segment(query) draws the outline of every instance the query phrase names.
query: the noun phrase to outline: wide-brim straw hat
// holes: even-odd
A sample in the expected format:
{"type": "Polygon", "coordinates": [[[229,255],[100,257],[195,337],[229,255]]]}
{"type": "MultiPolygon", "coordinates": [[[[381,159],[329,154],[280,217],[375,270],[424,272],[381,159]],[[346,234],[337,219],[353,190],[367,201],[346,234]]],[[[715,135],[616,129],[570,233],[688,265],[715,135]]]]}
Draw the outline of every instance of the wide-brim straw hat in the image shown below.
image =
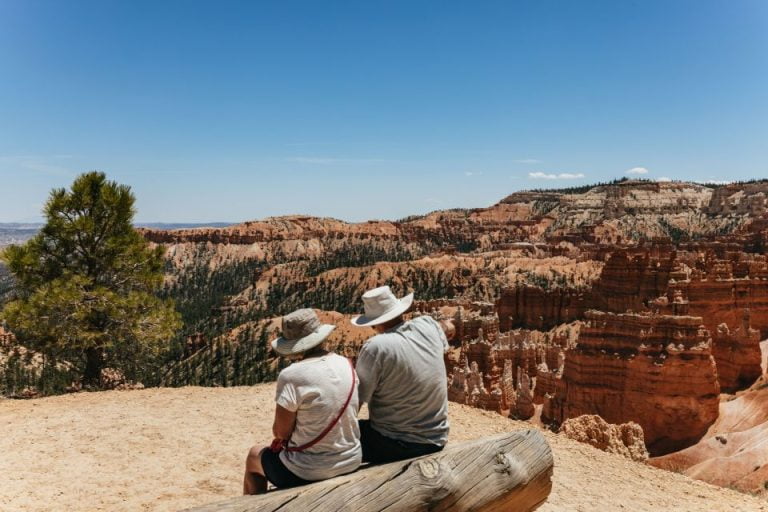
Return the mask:
{"type": "Polygon", "coordinates": [[[272,341],[270,346],[279,354],[285,356],[299,354],[317,346],[325,340],[335,328],[335,325],[322,324],[313,309],[300,309],[286,315],[282,319],[282,336],[272,341]]]}
{"type": "Polygon", "coordinates": [[[360,327],[373,326],[387,322],[405,313],[412,305],[414,298],[413,292],[401,298],[397,298],[390,289],[389,286],[383,286],[366,292],[362,297],[364,305],[364,315],[360,315],[352,318],[351,323],[356,326],[360,327]]]}

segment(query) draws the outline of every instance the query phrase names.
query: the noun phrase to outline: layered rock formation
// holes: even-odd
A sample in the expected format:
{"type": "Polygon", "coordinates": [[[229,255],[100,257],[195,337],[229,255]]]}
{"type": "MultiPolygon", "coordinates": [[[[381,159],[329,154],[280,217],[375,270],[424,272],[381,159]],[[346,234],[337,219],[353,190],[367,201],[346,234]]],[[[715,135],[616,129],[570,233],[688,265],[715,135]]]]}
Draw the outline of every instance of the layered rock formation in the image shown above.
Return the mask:
{"type": "Polygon", "coordinates": [[[712,330],[722,323],[735,327],[741,325],[743,309],[749,309],[752,327],[759,330],[763,338],[768,337],[768,264],[764,261],[756,261],[741,268],[734,268],[733,261],[711,260],[699,262],[700,268],[689,269],[687,275],[669,284],[668,298],[672,299],[677,293],[688,305],[688,311],[705,319],[707,327],[712,330]]]}
{"type": "Polygon", "coordinates": [[[251,245],[255,243],[293,240],[308,240],[328,238],[393,238],[400,235],[397,225],[390,222],[377,221],[357,224],[351,224],[331,218],[318,218],[306,216],[270,217],[261,221],[253,221],[221,228],[200,228],[169,230],[142,229],[143,234],[151,241],[164,244],[193,243],[229,244],[251,245]]]}
{"type": "MultiPolygon", "coordinates": [[[[488,208],[442,211],[392,222],[380,221],[352,224],[333,219],[300,216],[278,217],[228,227],[172,230],[142,230],[148,240],[166,245],[173,268],[168,282],[190,286],[184,276],[219,273],[204,286],[216,288],[218,280],[230,279],[225,269],[240,266],[253,275],[238,290],[226,291],[233,299],[210,305],[259,312],[260,317],[283,313],[278,306],[293,307],[303,301],[321,308],[351,311],[358,305],[354,296],[364,287],[387,283],[405,291],[414,290],[423,298],[451,297],[496,301],[502,330],[515,327],[545,329],[581,318],[588,308],[617,312],[640,311],[659,295],[670,294],[667,278],[676,265],[676,241],[730,236],[730,247],[755,250],[768,235],[768,220],[764,218],[765,183],[709,187],[687,183],[660,183],[628,180],[605,185],[540,192],[519,192],[488,208]],[[661,237],[666,242],[645,243],[661,237]]],[[[731,306],[751,308],[753,328],[768,330],[764,280],[756,271],[750,274],[750,283],[698,284],[694,275],[686,292],[693,314],[712,317],[703,305],[717,302],[715,313],[731,306]]],[[[740,320],[723,316],[713,325],[706,325],[712,332],[722,321],[735,328],[740,320]]],[[[732,279],[741,280],[739,266],[732,279]]]]}
{"type": "Polygon", "coordinates": [[[736,244],[710,243],[682,244],[679,249],[669,243],[654,242],[636,247],[615,249],[609,252],[601,273],[589,289],[578,287],[548,289],[530,285],[503,288],[497,302],[502,330],[522,325],[540,329],[547,329],[564,322],[583,318],[586,310],[593,309],[616,313],[633,312],[655,312],[666,315],[699,316],[714,338],[713,350],[722,388],[728,391],[745,388],[757,378],[759,361],[758,341],[766,336],[768,281],[768,265],[765,256],[741,252],[736,244]],[[744,322],[744,314],[749,316],[748,326],[744,322]]]}
{"type": "MultiPolygon", "coordinates": [[[[633,421],[641,425],[651,453],[665,453],[695,443],[717,417],[719,387],[712,349],[712,338],[698,317],[645,314],[618,314],[590,311],[584,315],[586,324],[563,327],[549,332],[518,330],[504,332],[479,330],[475,338],[463,340],[455,363],[448,362],[451,400],[525,419],[534,416],[536,404],[542,404],[541,421],[560,425],[569,419],[583,415],[599,415],[610,423],[620,424],[633,421]]],[[[483,315],[466,313],[452,317],[460,330],[462,320],[483,315]]],[[[499,324],[488,320],[486,328],[499,324]]]]}
{"type": "Polygon", "coordinates": [[[562,288],[547,290],[537,286],[526,285],[503,288],[497,303],[502,328],[507,330],[517,327],[545,330],[561,324],[571,322],[582,317],[588,305],[584,291],[562,288]]]}
{"type": "Polygon", "coordinates": [[[748,386],[761,376],[762,372],[760,363],[761,355],[759,343],[761,339],[759,331],[750,327],[750,310],[744,309],[742,324],[734,329],[730,329],[727,324],[723,323],[718,326],[713,338],[713,355],[715,359],[721,388],[725,392],[732,392],[748,386]]]}
{"type": "Polygon", "coordinates": [[[597,415],[585,415],[566,420],[560,427],[559,432],[567,437],[593,446],[601,450],[623,456],[635,461],[644,461],[648,459],[648,452],[645,445],[643,430],[637,423],[629,422],[618,425],[610,424],[597,415]]]}
{"type": "Polygon", "coordinates": [[[538,192],[517,192],[490,207],[481,209],[440,211],[395,222],[379,221],[351,224],[333,219],[300,216],[278,217],[227,227],[172,230],[144,230],[145,236],[156,243],[171,244],[190,243],[243,244],[247,245],[278,242],[340,239],[373,241],[382,239],[424,243],[444,248],[446,244],[458,248],[465,246],[487,250],[511,243],[556,240],[568,240],[615,244],[631,244],[636,241],[656,237],[696,237],[726,234],[746,226],[766,213],[765,201],[768,185],[764,182],[711,187],[688,183],[667,183],[627,180],[605,185],[538,192]]]}
{"type": "Polygon", "coordinates": [[[589,295],[589,308],[619,313],[623,313],[629,310],[639,312],[647,309],[648,302],[664,294],[667,290],[670,275],[675,263],[675,249],[671,244],[663,242],[649,244],[634,248],[621,249],[612,251],[598,280],[589,295]]]}
{"type": "Polygon", "coordinates": [[[666,292],[651,303],[650,308],[661,313],[700,316],[713,337],[713,352],[718,370],[718,376],[722,389],[729,392],[748,387],[760,374],[760,340],[768,336],[768,264],[764,256],[748,254],[731,247],[715,244],[703,245],[699,244],[680,253],[671,272],[666,292]]]}
{"type": "Polygon", "coordinates": [[[499,387],[495,387],[489,391],[483,383],[483,373],[479,371],[477,363],[473,361],[470,365],[466,365],[462,368],[454,368],[453,372],[449,377],[448,397],[450,401],[469,405],[482,409],[502,412],[510,406],[510,400],[514,400],[513,396],[505,395],[499,387]]]}
{"type": "Polygon", "coordinates": [[[760,216],[765,214],[768,210],[768,183],[762,182],[739,184],[727,184],[714,189],[706,209],[706,212],[713,215],[735,215],[760,216]]]}
{"type": "Polygon", "coordinates": [[[501,290],[497,305],[504,329],[523,326],[528,328],[545,329],[583,318],[585,311],[592,309],[621,313],[628,311],[648,311],[649,303],[660,296],[668,294],[670,276],[676,266],[676,249],[667,242],[652,242],[635,247],[604,249],[597,251],[581,251],[586,256],[598,259],[605,258],[605,264],[600,266],[599,276],[575,286],[546,287],[531,285],[509,287],[501,290]]]}
{"type": "Polygon", "coordinates": [[[498,315],[483,315],[481,311],[466,310],[461,306],[451,317],[457,330],[460,347],[454,356],[447,359],[446,364],[449,374],[449,400],[499,412],[518,419],[529,419],[535,415],[535,404],[541,404],[543,398],[537,393],[547,387],[538,385],[541,372],[549,372],[548,363],[556,367],[563,362],[563,351],[568,345],[574,327],[568,326],[559,330],[547,333],[527,330],[499,332],[498,315]],[[474,333],[466,327],[476,325],[480,321],[483,325],[474,333]]]}
{"type": "Polygon", "coordinates": [[[650,453],[659,454],[686,447],[698,441],[717,417],[719,388],[710,335],[698,317],[619,314],[591,311],[586,314],[586,322],[580,333],[577,345],[567,353],[562,376],[562,385],[551,400],[550,414],[557,423],[586,414],[597,414],[610,423],[636,422],[642,426],[650,453]]]}

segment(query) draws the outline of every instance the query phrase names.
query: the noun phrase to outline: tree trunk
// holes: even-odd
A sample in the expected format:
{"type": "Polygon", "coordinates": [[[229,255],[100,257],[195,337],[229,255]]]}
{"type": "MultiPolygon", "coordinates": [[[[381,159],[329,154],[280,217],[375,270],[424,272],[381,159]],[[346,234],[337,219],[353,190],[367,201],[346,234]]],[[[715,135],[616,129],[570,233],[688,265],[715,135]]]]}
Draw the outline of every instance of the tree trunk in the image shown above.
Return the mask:
{"type": "Polygon", "coordinates": [[[246,496],[193,509],[189,512],[273,512],[279,510],[311,511],[388,512],[441,511],[474,512],[532,511],[543,503],[550,494],[553,457],[549,446],[540,430],[531,430],[513,432],[450,446],[438,454],[363,469],[357,472],[298,488],[277,491],[258,496],[246,496]]]}
{"type": "Polygon", "coordinates": [[[100,383],[101,373],[104,363],[103,350],[100,348],[90,348],[85,350],[86,360],[86,364],[82,381],[84,386],[89,387],[99,387],[100,383]]]}

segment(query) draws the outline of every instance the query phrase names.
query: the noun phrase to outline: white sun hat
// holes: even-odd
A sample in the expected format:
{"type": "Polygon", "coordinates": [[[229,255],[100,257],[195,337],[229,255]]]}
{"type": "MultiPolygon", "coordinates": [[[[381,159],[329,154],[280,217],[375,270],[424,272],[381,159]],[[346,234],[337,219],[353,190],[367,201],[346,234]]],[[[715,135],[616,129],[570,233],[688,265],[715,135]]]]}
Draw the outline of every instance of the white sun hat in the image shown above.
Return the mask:
{"type": "Polygon", "coordinates": [[[306,351],[322,343],[335,328],[335,325],[322,324],[314,310],[306,308],[297,310],[284,316],[282,320],[282,336],[272,341],[271,346],[278,353],[285,356],[298,354],[306,351]]]}
{"type": "Polygon", "coordinates": [[[368,291],[363,294],[362,298],[364,305],[364,315],[354,317],[351,321],[353,325],[361,327],[379,325],[395,318],[404,313],[411,307],[414,297],[413,293],[399,299],[395,296],[388,286],[383,286],[368,291]]]}

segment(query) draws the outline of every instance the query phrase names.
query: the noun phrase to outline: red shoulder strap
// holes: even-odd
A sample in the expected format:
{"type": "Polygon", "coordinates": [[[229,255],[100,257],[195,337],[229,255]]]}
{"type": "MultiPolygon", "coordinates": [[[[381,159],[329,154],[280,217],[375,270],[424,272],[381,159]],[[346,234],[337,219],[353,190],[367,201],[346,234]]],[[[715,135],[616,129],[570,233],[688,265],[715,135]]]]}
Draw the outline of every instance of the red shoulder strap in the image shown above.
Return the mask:
{"type": "Polygon", "coordinates": [[[352,374],[352,385],[345,403],[341,410],[334,420],[313,440],[303,445],[295,447],[291,447],[285,446],[285,450],[291,452],[300,452],[310,448],[322,440],[335,426],[339,421],[345,412],[350,402],[356,386],[356,375],[352,361],[348,359],[352,374]]]}

